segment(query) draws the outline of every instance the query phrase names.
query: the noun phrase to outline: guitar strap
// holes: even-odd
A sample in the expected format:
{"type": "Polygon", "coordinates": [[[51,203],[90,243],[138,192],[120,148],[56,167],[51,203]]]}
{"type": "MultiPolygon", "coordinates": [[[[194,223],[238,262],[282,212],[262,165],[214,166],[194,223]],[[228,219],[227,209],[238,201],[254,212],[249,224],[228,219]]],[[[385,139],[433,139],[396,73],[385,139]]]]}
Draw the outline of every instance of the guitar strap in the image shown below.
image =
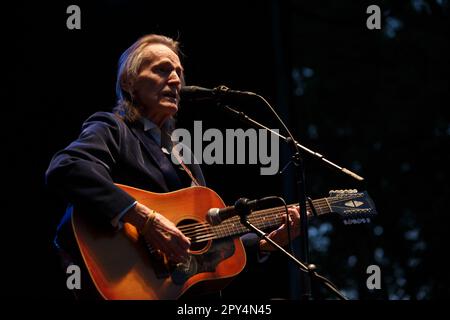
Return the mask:
{"type": "Polygon", "coordinates": [[[166,135],[167,140],[165,141],[170,144],[171,147],[168,156],[172,153],[184,170],[188,175],[195,186],[200,186],[200,184],[186,164],[183,161],[181,157],[177,151],[173,142],[170,135],[165,131],[162,132],[166,135]]]}
{"type": "Polygon", "coordinates": [[[200,186],[200,184],[196,178],[194,176],[191,171],[187,166],[182,160],[182,159],[178,153],[178,152],[173,149],[176,149],[172,147],[172,153],[183,168],[186,173],[188,174],[195,186],[200,186]]]}

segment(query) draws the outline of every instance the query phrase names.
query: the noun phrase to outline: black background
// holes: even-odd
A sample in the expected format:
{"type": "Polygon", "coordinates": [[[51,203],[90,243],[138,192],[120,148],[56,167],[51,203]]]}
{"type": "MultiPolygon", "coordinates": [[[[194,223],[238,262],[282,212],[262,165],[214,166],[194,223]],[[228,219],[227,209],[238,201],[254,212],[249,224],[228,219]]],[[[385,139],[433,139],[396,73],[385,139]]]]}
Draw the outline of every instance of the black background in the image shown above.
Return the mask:
{"type": "MultiPolygon", "coordinates": [[[[11,58],[4,61],[8,83],[4,104],[4,169],[7,178],[3,204],[2,262],[3,296],[16,297],[44,297],[54,299],[71,299],[52,247],[52,237],[66,203],[45,190],[44,174],[52,155],[78,136],[82,122],[95,111],[111,109],[115,102],[114,90],[117,61],[122,51],[143,34],[160,33],[180,39],[188,83],[208,87],[224,84],[231,88],[257,92],[271,102],[301,143],[365,177],[365,183],[359,183],[305,155],[307,191],[312,198],[324,197],[332,189],[358,188],[367,190],[374,200],[379,213],[371,225],[343,226],[335,216],[311,222],[311,255],[321,271],[352,299],[432,299],[449,297],[449,275],[444,262],[448,224],[446,201],[449,194],[447,169],[450,125],[447,109],[449,102],[449,1],[408,1],[402,4],[392,1],[377,1],[382,11],[382,30],[367,30],[366,7],[376,2],[328,1],[274,1],[264,0],[157,4],[153,1],[84,1],[43,4],[19,3],[5,14],[13,16],[6,25],[7,40],[3,51],[11,58]],[[380,265],[382,275],[382,290],[368,290],[366,286],[366,267],[372,264],[380,265]],[[81,30],[68,30],[66,9],[72,3],[81,7],[81,30]]],[[[230,204],[240,197],[256,198],[268,195],[281,195],[291,202],[296,199],[291,170],[280,176],[259,176],[259,166],[205,165],[203,169],[209,186],[230,204]]],[[[225,291],[225,297],[290,298],[294,288],[285,259],[276,253],[265,272],[246,270],[225,291]]],[[[195,106],[187,104],[180,109],[179,127],[191,128],[193,120],[203,120],[203,128],[247,128],[213,106],[206,104],[195,106]]],[[[272,126],[277,126],[263,105],[247,105],[249,114],[272,126]]],[[[287,151],[283,148],[280,166],[286,164],[287,151]]],[[[321,297],[331,297],[322,291],[321,297]]]]}

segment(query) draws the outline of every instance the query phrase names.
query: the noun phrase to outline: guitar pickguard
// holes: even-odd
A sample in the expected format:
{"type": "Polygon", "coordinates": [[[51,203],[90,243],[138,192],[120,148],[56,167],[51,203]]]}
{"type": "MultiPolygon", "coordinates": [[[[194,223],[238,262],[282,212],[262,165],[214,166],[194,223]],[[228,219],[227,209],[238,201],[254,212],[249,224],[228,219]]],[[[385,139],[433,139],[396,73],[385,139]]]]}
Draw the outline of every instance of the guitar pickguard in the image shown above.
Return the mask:
{"type": "Polygon", "coordinates": [[[218,240],[214,240],[207,252],[200,254],[191,254],[187,262],[174,265],[171,268],[170,275],[174,284],[181,285],[187,281],[191,277],[196,274],[206,272],[214,272],[219,263],[233,255],[235,251],[235,247],[233,239],[220,239],[218,240]]]}

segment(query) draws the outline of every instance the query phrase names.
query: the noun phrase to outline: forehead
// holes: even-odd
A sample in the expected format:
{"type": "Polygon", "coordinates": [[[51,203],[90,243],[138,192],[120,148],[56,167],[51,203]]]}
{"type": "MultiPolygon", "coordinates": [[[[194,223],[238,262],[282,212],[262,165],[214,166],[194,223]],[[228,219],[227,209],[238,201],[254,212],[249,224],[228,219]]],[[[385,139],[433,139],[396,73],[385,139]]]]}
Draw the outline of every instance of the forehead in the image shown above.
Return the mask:
{"type": "Polygon", "coordinates": [[[164,44],[149,44],[143,49],[142,54],[142,58],[144,63],[154,63],[163,60],[168,59],[173,63],[181,66],[180,60],[177,54],[164,44]]]}

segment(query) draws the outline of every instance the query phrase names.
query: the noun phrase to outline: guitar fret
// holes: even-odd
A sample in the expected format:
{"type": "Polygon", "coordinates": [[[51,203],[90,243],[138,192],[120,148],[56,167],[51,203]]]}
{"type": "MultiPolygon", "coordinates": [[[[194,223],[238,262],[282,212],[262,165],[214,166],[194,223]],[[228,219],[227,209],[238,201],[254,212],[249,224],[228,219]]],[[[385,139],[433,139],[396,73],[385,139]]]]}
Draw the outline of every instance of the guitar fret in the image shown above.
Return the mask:
{"type": "Polygon", "coordinates": [[[318,205],[316,206],[314,206],[318,215],[320,215],[324,213],[323,210],[323,206],[322,201],[324,200],[320,199],[316,202],[318,202],[318,205]]]}
{"type": "Polygon", "coordinates": [[[324,198],[325,201],[327,206],[328,207],[330,212],[331,212],[331,207],[329,203],[327,198],[324,198]]]}

